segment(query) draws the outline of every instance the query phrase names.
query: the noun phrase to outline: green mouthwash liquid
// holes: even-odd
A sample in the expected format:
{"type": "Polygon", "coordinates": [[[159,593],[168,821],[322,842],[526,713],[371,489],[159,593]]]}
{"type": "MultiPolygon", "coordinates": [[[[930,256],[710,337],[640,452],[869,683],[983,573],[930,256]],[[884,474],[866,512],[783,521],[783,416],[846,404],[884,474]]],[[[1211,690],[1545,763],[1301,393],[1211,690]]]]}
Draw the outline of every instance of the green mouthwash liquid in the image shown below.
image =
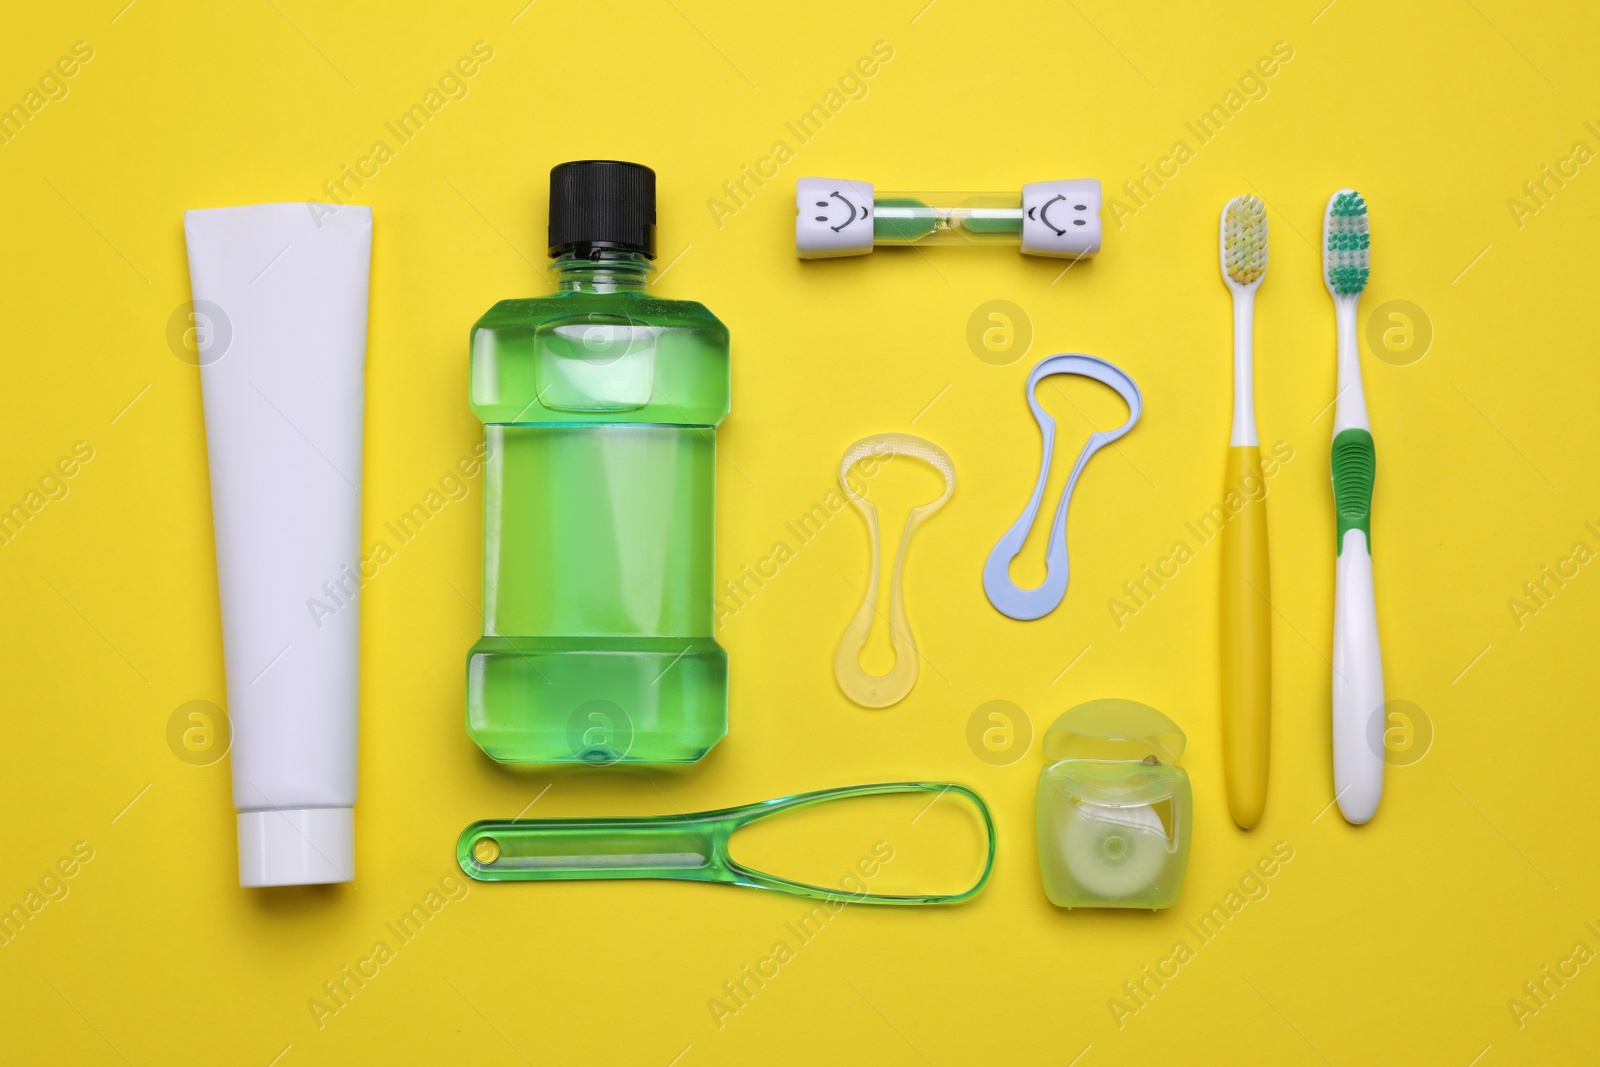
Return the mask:
{"type": "Polygon", "coordinates": [[[654,252],[654,172],[634,163],[583,160],[552,170],[549,246],[558,283],[554,295],[498,302],[474,326],[471,337],[471,407],[486,429],[484,635],[470,651],[467,676],[467,729],[493,759],[518,763],[683,763],[698,760],[727,733],[727,655],[712,636],[716,428],[729,412],[729,338],[727,329],[700,303],[654,298],[645,288],[654,252]]]}

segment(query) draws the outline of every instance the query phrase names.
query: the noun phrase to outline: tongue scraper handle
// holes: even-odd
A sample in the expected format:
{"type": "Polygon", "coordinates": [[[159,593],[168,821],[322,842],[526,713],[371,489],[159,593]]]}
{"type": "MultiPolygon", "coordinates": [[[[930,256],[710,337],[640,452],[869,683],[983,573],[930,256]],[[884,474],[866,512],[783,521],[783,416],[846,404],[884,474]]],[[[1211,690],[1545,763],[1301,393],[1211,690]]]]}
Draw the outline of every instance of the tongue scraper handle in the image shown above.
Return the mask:
{"type": "Polygon", "coordinates": [[[987,882],[995,855],[995,830],[989,810],[977,792],[955,783],[901,782],[835,788],[708,812],[647,817],[481,821],[470,825],[458,839],[457,860],[464,873],[479,881],[517,881],[662,879],[715,882],[759,888],[817,899],[900,905],[960,903],[977,894],[987,882]],[[857,797],[914,792],[955,793],[968,799],[980,814],[986,829],[987,855],[982,873],[971,887],[956,894],[864,894],[801,883],[744,867],[729,855],[729,841],[735,831],[765,817],[814,804],[857,797]]]}

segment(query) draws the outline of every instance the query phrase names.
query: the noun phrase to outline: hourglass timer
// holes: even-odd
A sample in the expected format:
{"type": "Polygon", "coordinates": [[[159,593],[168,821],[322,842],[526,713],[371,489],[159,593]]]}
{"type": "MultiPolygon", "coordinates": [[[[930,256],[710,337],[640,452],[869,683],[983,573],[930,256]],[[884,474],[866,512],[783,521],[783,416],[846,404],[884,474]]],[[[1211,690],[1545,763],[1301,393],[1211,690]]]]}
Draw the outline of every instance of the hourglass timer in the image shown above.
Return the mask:
{"type": "Polygon", "coordinates": [[[877,192],[871,182],[811,177],[797,182],[796,247],[801,259],[829,258],[869,253],[877,246],[983,245],[1006,244],[1018,246],[1024,254],[1075,260],[1095,255],[1101,246],[1101,183],[1095,179],[1071,179],[1024,184],[1020,192],[877,192]]]}

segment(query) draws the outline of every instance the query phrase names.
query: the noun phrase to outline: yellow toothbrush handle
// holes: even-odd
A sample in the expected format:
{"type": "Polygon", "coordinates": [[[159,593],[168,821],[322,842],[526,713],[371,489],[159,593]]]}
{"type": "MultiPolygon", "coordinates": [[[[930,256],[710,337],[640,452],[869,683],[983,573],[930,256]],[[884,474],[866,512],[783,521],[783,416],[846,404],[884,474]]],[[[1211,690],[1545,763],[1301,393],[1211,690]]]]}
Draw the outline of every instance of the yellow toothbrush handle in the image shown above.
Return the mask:
{"type": "Polygon", "coordinates": [[[1234,446],[1229,448],[1226,483],[1228,494],[1238,494],[1246,503],[1223,527],[1222,632],[1222,719],[1224,764],[1228,802],[1233,820],[1247,830],[1259,822],[1265,808],[1270,758],[1271,714],[1271,618],[1269,558],[1263,480],[1258,446],[1234,446]]]}

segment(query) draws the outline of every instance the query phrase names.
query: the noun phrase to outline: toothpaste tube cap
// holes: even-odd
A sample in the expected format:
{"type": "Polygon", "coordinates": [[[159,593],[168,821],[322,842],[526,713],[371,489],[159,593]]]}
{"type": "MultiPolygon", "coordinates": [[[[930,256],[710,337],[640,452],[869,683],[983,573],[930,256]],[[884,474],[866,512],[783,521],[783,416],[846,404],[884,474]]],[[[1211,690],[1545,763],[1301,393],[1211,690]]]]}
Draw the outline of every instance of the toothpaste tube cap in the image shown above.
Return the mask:
{"type": "Polygon", "coordinates": [[[334,883],[353,881],[353,807],[268,810],[237,813],[237,823],[241,888],[334,883]]]}

